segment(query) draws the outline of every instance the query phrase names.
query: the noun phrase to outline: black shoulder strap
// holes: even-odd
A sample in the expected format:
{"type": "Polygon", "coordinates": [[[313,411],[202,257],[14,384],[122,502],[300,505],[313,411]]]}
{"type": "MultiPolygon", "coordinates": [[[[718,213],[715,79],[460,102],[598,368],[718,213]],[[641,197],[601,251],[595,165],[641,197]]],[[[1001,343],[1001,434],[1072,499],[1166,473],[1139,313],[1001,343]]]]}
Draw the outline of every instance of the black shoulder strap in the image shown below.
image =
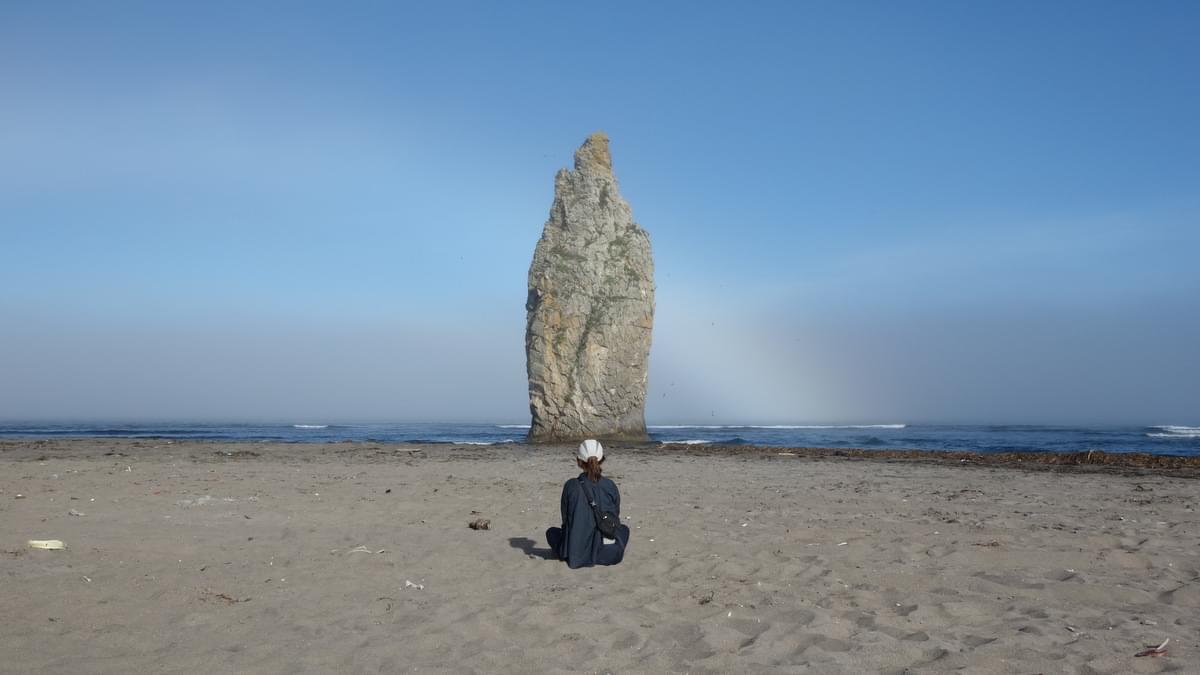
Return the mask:
{"type": "Polygon", "coordinates": [[[593,511],[595,520],[598,526],[601,516],[599,506],[595,498],[592,488],[589,484],[589,479],[582,477],[579,480],[590,505],[593,511]]]}

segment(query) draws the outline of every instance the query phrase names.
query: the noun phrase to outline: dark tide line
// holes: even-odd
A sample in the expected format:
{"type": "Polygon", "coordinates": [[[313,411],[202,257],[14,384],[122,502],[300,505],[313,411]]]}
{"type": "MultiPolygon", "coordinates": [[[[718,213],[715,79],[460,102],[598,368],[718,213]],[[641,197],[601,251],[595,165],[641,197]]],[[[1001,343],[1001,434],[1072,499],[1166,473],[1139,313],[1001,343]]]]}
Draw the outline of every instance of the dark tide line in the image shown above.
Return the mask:
{"type": "Polygon", "coordinates": [[[1110,453],[1098,450],[1075,452],[975,452],[909,449],[905,450],[853,448],[789,448],[766,446],[703,444],[667,444],[658,447],[681,453],[702,456],[771,455],[779,457],[828,458],[848,458],[879,461],[906,460],[941,464],[991,466],[1037,470],[1093,471],[1137,475],[1148,472],[1187,478],[1200,478],[1200,456],[1184,456],[1141,453],[1110,453]]]}

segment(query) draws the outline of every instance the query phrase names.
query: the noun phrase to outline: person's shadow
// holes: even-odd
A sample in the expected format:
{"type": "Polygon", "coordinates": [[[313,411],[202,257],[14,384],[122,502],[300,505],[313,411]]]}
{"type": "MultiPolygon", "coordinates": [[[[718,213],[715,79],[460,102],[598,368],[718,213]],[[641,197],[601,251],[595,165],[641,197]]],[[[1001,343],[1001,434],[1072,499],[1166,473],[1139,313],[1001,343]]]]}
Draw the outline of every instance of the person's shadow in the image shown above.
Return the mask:
{"type": "Polygon", "coordinates": [[[528,557],[535,558],[541,558],[547,560],[555,560],[556,556],[550,548],[536,548],[537,542],[526,537],[514,537],[509,539],[510,546],[522,550],[528,557]]]}

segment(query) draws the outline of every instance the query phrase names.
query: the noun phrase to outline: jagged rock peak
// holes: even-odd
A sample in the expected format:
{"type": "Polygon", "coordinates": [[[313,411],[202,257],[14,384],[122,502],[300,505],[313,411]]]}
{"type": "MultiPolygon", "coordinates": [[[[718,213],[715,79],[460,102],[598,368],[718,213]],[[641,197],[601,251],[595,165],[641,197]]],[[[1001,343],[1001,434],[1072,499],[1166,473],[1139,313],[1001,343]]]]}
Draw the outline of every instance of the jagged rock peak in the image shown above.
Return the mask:
{"type": "Polygon", "coordinates": [[[560,170],[555,177],[554,200],[541,237],[536,246],[528,278],[526,347],[531,417],[530,441],[538,442],[576,441],[584,438],[646,440],[644,409],[654,305],[653,265],[648,234],[633,220],[631,209],[620,194],[612,168],[608,137],[599,131],[591,135],[575,153],[575,171],[560,170]]]}

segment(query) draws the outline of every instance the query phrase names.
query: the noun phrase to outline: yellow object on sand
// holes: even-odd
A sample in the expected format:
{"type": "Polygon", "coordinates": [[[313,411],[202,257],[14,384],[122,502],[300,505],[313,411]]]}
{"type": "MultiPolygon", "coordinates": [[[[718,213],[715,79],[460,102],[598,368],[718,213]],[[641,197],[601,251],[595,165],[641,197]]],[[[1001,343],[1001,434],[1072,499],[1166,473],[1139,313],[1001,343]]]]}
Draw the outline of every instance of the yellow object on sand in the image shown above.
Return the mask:
{"type": "Polygon", "coordinates": [[[31,548],[49,550],[62,550],[66,548],[64,542],[60,540],[29,540],[28,544],[31,548]]]}

